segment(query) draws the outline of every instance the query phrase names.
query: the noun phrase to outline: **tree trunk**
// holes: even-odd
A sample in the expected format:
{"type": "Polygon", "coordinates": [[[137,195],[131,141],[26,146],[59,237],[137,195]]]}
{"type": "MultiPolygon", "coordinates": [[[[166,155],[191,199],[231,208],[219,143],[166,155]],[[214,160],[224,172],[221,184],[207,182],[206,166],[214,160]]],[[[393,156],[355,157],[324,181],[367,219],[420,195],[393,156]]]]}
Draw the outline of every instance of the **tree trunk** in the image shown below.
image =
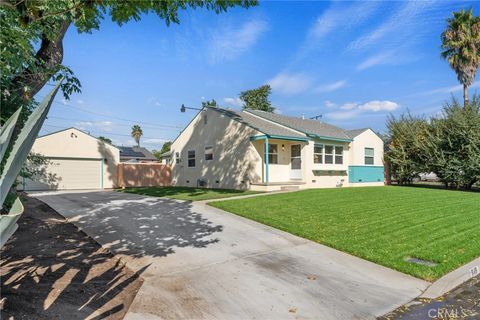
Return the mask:
{"type": "Polygon", "coordinates": [[[463,85],[463,89],[464,105],[464,109],[466,109],[468,105],[468,98],[467,85],[465,84],[463,85]]]}
{"type": "Polygon", "coordinates": [[[11,90],[13,92],[18,92],[22,99],[26,102],[30,101],[32,97],[40,91],[50,78],[57,70],[57,67],[63,62],[63,39],[67,30],[71,23],[70,21],[64,21],[59,29],[55,39],[48,39],[46,35],[42,35],[42,40],[40,48],[36,54],[35,58],[38,62],[36,67],[40,67],[41,72],[31,67],[26,69],[13,80],[11,90]],[[28,91],[23,89],[28,86],[28,91]]]}

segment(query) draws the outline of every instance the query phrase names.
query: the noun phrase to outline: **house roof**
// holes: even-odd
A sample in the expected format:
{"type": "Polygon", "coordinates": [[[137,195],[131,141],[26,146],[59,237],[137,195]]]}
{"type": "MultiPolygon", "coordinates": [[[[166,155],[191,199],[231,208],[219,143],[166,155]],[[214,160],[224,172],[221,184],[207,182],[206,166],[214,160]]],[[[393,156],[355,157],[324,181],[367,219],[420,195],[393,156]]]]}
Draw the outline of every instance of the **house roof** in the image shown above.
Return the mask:
{"type": "Polygon", "coordinates": [[[348,130],[346,131],[347,135],[352,139],[364,132],[370,129],[368,128],[360,128],[362,129],[358,129],[348,130]]]}
{"type": "Polygon", "coordinates": [[[129,147],[119,146],[120,152],[120,158],[123,159],[132,159],[151,160],[158,160],[150,151],[145,148],[141,147],[129,147]]]}
{"type": "Polygon", "coordinates": [[[304,133],[308,135],[313,135],[322,138],[330,138],[346,140],[351,140],[351,138],[346,131],[338,127],[325,123],[310,119],[305,119],[277,114],[258,110],[249,110],[246,112],[257,116],[274,122],[293,129],[304,133]]]}
{"type": "Polygon", "coordinates": [[[281,125],[276,124],[255,116],[246,112],[242,112],[219,108],[210,107],[211,109],[216,111],[233,119],[257,130],[267,135],[272,136],[286,137],[299,138],[306,138],[304,134],[295,131],[281,126],[281,125]]]}

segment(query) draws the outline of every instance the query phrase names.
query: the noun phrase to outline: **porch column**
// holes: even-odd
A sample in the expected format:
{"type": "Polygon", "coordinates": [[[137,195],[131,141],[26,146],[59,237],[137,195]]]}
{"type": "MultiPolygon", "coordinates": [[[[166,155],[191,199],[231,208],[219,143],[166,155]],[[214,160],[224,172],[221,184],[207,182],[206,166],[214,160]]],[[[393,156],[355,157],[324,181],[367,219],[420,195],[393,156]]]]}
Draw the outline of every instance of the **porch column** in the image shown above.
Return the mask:
{"type": "Polygon", "coordinates": [[[264,183],[269,183],[269,157],[268,153],[269,149],[269,141],[267,136],[265,139],[265,156],[264,154],[265,160],[265,172],[264,183]]]}

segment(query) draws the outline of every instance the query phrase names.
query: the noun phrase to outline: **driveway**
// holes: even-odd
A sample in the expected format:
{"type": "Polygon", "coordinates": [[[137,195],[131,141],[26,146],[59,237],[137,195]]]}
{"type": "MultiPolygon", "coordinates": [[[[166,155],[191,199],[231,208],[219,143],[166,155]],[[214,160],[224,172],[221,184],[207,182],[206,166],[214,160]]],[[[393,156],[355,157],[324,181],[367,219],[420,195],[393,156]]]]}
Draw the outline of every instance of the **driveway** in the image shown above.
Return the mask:
{"type": "Polygon", "coordinates": [[[121,257],[135,271],[149,266],[143,274],[145,281],[131,306],[126,319],[324,319],[370,319],[384,314],[415,298],[428,286],[426,282],[255,222],[209,207],[203,203],[187,202],[122,193],[108,192],[60,193],[34,194],[103,245],[121,257]]]}

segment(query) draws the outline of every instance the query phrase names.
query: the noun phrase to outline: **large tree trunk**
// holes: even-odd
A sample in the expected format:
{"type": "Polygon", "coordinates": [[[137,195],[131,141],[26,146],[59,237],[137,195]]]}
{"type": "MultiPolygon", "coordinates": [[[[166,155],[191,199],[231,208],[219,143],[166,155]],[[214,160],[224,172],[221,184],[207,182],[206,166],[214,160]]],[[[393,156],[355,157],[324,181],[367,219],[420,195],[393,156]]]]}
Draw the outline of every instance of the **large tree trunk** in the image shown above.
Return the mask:
{"type": "Polygon", "coordinates": [[[467,85],[465,84],[463,84],[463,89],[464,105],[464,109],[466,109],[468,105],[468,98],[467,85]]]}
{"type": "Polygon", "coordinates": [[[64,21],[54,39],[48,39],[46,35],[43,35],[41,45],[35,57],[38,62],[36,67],[40,67],[41,72],[31,67],[26,69],[13,80],[11,90],[13,92],[18,92],[22,99],[26,102],[30,101],[32,97],[40,91],[50,78],[57,70],[57,67],[63,62],[63,39],[67,30],[71,23],[70,21],[64,21]],[[28,91],[23,89],[28,86],[28,91]]]}

